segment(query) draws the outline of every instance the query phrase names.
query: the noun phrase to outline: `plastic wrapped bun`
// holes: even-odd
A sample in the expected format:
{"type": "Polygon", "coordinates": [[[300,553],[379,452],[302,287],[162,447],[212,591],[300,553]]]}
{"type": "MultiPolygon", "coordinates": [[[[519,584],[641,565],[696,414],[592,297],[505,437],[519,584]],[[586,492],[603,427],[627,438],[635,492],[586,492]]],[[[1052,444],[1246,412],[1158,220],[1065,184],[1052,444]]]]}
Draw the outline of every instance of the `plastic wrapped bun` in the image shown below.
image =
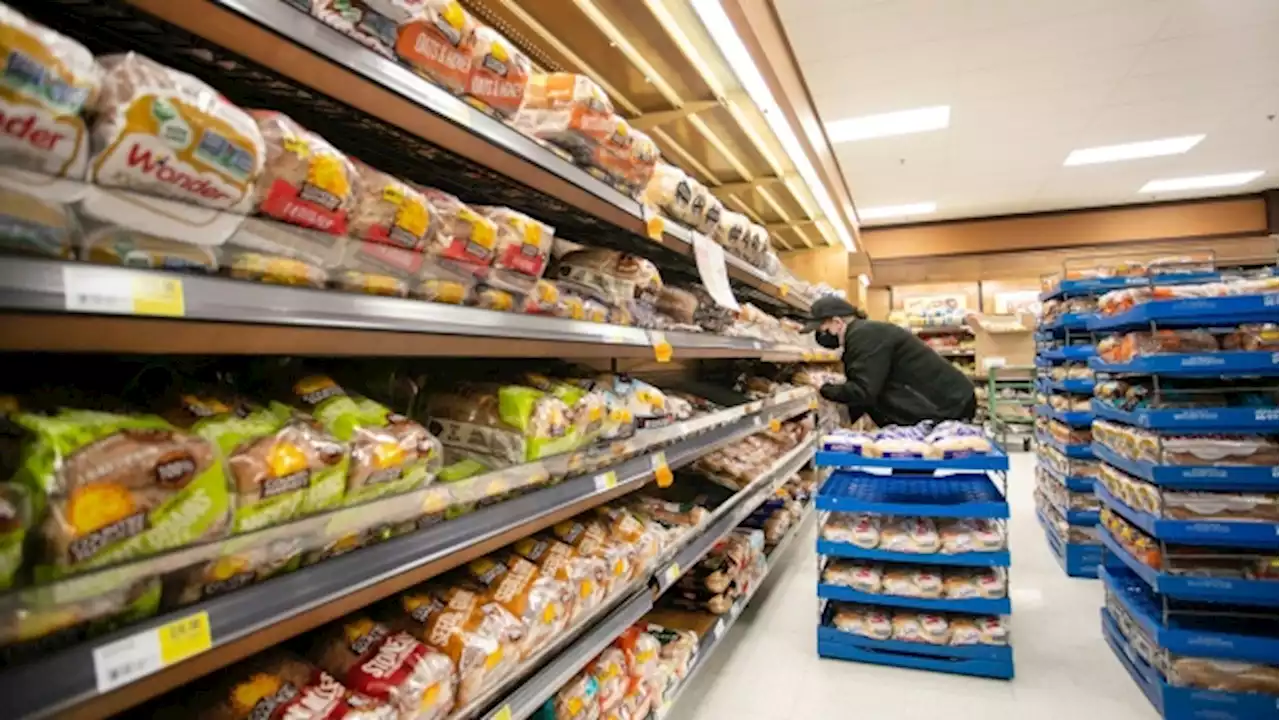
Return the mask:
{"type": "Polygon", "coordinates": [[[302,660],[282,651],[268,651],[223,672],[206,692],[195,693],[195,720],[260,720],[271,718],[298,720],[396,720],[398,713],[392,706],[351,691],[330,674],[302,660]]]}
{"type": "Polygon", "coordinates": [[[417,72],[457,95],[467,92],[469,78],[471,74],[477,24],[456,0],[421,0],[416,12],[409,21],[401,25],[396,43],[396,53],[417,72]]]}
{"type": "MultiPolygon", "coordinates": [[[[647,203],[661,208],[674,218],[688,224],[693,224],[699,219],[694,211],[695,188],[696,183],[677,167],[663,162],[657,162],[649,181],[646,186],[643,200],[647,203]]],[[[701,198],[701,210],[705,213],[706,199],[704,194],[701,198]]]]}
{"type": "Polygon", "coordinates": [[[337,235],[347,234],[349,219],[361,190],[355,166],[347,157],[318,135],[311,132],[281,113],[265,111],[253,111],[252,115],[259,128],[266,147],[266,164],[258,184],[257,198],[258,208],[261,213],[285,222],[337,235]]]}
{"type": "Polygon", "coordinates": [[[3,119],[0,135],[0,164],[50,175],[83,178],[88,156],[89,136],[81,114],[97,92],[101,78],[101,70],[89,50],[72,40],[28,19],[5,5],[0,5],[0,50],[8,60],[4,83],[0,84],[0,115],[3,119]]]}
{"type": "Polygon", "coordinates": [[[267,156],[262,134],[252,118],[201,81],[134,53],[99,58],[105,70],[101,90],[93,107],[96,118],[92,132],[94,155],[90,163],[89,179],[98,185],[124,188],[223,210],[247,212],[254,202],[257,183],[267,156]]]}
{"type": "Polygon", "coordinates": [[[436,214],[428,201],[418,190],[401,181],[357,161],[355,166],[359,179],[359,188],[351,215],[350,234],[362,240],[384,243],[408,250],[423,252],[438,252],[438,248],[428,248],[435,240],[436,214]]]}
{"type": "Polygon", "coordinates": [[[528,58],[509,41],[494,29],[481,25],[475,31],[475,40],[471,47],[470,69],[465,93],[478,100],[503,118],[512,118],[518,111],[523,101],[531,72],[531,64],[528,58]]]}

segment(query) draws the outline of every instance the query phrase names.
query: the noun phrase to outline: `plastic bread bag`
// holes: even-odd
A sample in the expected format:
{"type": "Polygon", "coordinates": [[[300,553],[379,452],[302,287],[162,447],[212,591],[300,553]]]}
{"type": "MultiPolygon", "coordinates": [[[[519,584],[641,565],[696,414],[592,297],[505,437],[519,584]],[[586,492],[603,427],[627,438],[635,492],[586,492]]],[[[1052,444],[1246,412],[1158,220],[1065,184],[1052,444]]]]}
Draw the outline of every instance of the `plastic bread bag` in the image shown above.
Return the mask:
{"type": "Polygon", "coordinates": [[[597,606],[603,598],[603,588],[597,576],[585,571],[587,567],[578,562],[578,558],[573,548],[557,540],[543,536],[531,536],[522,539],[510,546],[511,551],[537,566],[541,581],[553,587],[565,612],[566,621],[572,622],[584,612],[597,606]]]}
{"type": "Polygon", "coordinates": [[[397,23],[373,8],[373,4],[382,5],[400,4],[395,0],[386,0],[382,2],[358,0],[291,0],[292,4],[310,4],[310,14],[353,40],[385,57],[395,58],[394,49],[397,36],[397,23]]]}
{"type": "Polygon", "coordinates": [[[750,222],[745,215],[731,211],[724,211],[711,236],[713,240],[735,256],[742,257],[746,255],[747,238],[750,222]]]}
{"type": "Polygon", "coordinates": [[[4,421],[10,441],[22,447],[10,481],[25,487],[36,524],[27,531],[36,580],[50,580],[84,570],[143,557],[224,536],[229,529],[231,502],[228,480],[214,444],[196,435],[181,431],[160,416],[64,408],[48,414],[19,410],[9,413],[4,421]]]}
{"type": "MultiPolygon", "coordinates": [[[[646,203],[661,208],[672,217],[686,224],[693,225],[697,219],[694,210],[695,182],[678,167],[659,161],[655,167],[641,199],[646,203]]],[[[702,199],[702,208],[705,213],[705,194],[702,199]]]]}
{"type": "Polygon", "coordinates": [[[555,396],[527,386],[478,384],[460,387],[456,392],[435,394],[429,398],[427,408],[431,426],[446,445],[495,457],[512,464],[519,464],[566,452],[577,446],[571,411],[563,401],[555,396]]]}
{"type": "Polygon", "coordinates": [[[877,594],[881,592],[883,567],[877,564],[847,561],[832,560],[823,571],[823,583],[845,586],[864,593],[877,594]]]}
{"type": "Polygon", "coordinates": [[[39,657],[89,638],[94,638],[152,617],[159,612],[162,594],[161,582],[155,578],[129,583],[120,583],[107,572],[102,580],[92,579],[85,585],[74,586],[70,593],[62,593],[63,588],[55,587],[53,592],[34,595],[13,604],[0,614],[0,662],[7,666],[39,657]]]}
{"type": "Polygon", "coordinates": [[[403,717],[442,720],[452,708],[456,674],[450,658],[420,641],[407,631],[395,630],[365,614],[357,613],[337,621],[310,636],[311,642],[308,657],[352,691],[395,708],[403,717]]]}
{"type": "Polygon", "coordinates": [[[516,644],[523,636],[523,629],[512,615],[499,605],[483,602],[478,592],[455,585],[434,585],[411,589],[388,603],[383,611],[388,623],[396,628],[406,628],[415,637],[445,655],[455,673],[456,706],[461,707],[468,704],[487,688],[508,675],[518,663],[519,655],[516,644]]]}
{"type": "Polygon", "coordinates": [[[515,290],[526,294],[532,288],[533,282],[542,277],[550,258],[551,249],[554,241],[554,228],[509,208],[477,206],[476,210],[493,222],[497,230],[493,264],[494,274],[506,278],[507,283],[516,283],[515,290]],[[511,279],[512,274],[520,277],[511,279]]]}
{"type": "Polygon", "coordinates": [[[266,162],[257,187],[257,206],[260,213],[288,223],[338,235],[346,235],[351,214],[361,193],[360,178],[353,162],[317,134],[311,132],[281,113],[255,110],[251,114],[259,129],[266,148],[266,162]]]}
{"type": "Polygon", "coordinates": [[[475,52],[477,23],[457,0],[423,0],[415,4],[416,12],[400,26],[395,48],[399,57],[417,72],[453,93],[460,95],[467,92],[473,57],[475,52]]]}
{"type": "Polygon", "coordinates": [[[613,644],[623,651],[626,659],[627,672],[631,679],[631,690],[629,694],[635,694],[652,681],[658,674],[661,657],[662,644],[640,625],[634,625],[622,633],[613,644]]]}
{"type": "Polygon", "coordinates": [[[335,271],[341,267],[346,250],[346,240],[329,234],[247,217],[221,248],[221,270],[234,278],[272,284],[323,289],[328,284],[330,272],[335,271]]]}
{"type": "MultiPolygon", "coordinates": [[[[924,627],[924,620],[926,616],[922,614],[900,612],[894,614],[891,619],[892,631],[891,638],[896,641],[907,642],[928,642],[928,637],[933,633],[927,633],[924,627]]],[[[934,619],[938,616],[928,616],[934,619]]]]}
{"type": "MultiPolygon", "coordinates": [[[[7,255],[13,254],[58,259],[72,259],[82,243],[80,224],[71,202],[76,197],[45,197],[27,187],[29,180],[26,173],[9,168],[0,168],[0,251],[7,255]]],[[[86,186],[79,182],[71,184],[76,192],[83,190],[86,186]]],[[[50,185],[63,185],[71,181],[51,181],[50,185]]],[[[3,158],[4,147],[0,145],[0,159],[3,158]]],[[[4,96],[0,93],[0,104],[4,96]]]]}
{"type": "Polygon", "coordinates": [[[894,619],[888,613],[876,608],[864,608],[861,612],[860,623],[854,633],[876,640],[887,640],[894,636],[895,628],[894,619]]]}
{"type": "MultiPolygon", "coordinates": [[[[431,482],[442,463],[442,448],[439,441],[421,425],[368,398],[349,394],[331,378],[321,375],[304,375],[298,372],[299,379],[286,383],[289,389],[281,394],[291,406],[315,417],[332,436],[349,447],[350,455],[343,504],[354,505],[379,497],[413,491],[431,482]]],[[[285,406],[278,406],[277,411],[283,413],[285,406]]]]}
{"type": "Polygon", "coordinates": [[[436,254],[443,250],[436,233],[437,218],[434,209],[420,191],[408,184],[358,161],[353,161],[357,182],[357,190],[350,213],[349,231],[352,236],[361,240],[388,244],[406,250],[436,254]]]}
{"type": "Polygon", "coordinates": [[[1167,664],[1166,674],[1171,685],[1232,693],[1253,693],[1275,696],[1278,690],[1276,667],[1264,664],[1208,658],[1173,656],[1167,664]]]}
{"type": "Polygon", "coordinates": [[[633,560],[630,549],[611,539],[605,524],[593,519],[584,520],[580,518],[558,523],[552,527],[552,533],[559,540],[573,547],[580,556],[595,558],[603,564],[605,570],[604,589],[606,597],[611,595],[617,590],[632,576],[633,560]]]}
{"type": "Polygon", "coordinates": [[[305,543],[302,538],[282,538],[266,544],[258,544],[253,537],[228,540],[218,559],[190,567],[168,575],[164,578],[165,606],[185,606],[251,585],[294,570],[301,564],[305,543]]]}
{"type": "Polygon", "coordinates": [[[659,642],[661,648],[659,654],[661,662],[669,664],[676,678],[682,681],[687,675],[699,650],[699,639],[697,634],[690,630],[672,629],[657,624],[642,621],[638,626],[659,642]]]}
{"type": "Polygon", "coordinates": [[[525,134],[544,140],[568,152],[578,164],[588,166],[595,164],[598,147],[616,131],[617,124],[614,120],[613,107],[606,94],[594,81],[584,75],[568,73],[532,74],[526,87],[523,106],[511,122],[514,127],[525,134]]]}
{"type": "Polygon", "coordinates": [[[543,581],[536,565],[517,554],[505,553],[493,558],[485,557],[471,561],[466,567],[467,575],[486,590],[485,600],[499,604],[514,616],[526,631],[517,651],[522,659],[530,657],[562,630],[567,623],[568,613],[563,603],[563,593],[555,578],[543,581]]]}
{"type": "Polygon", "coordinates": [[[882,527],[880,534],[880,548],[888,551],[927,554],[939,552],[941,545],[933,519],[917,517],[901,517],[882,527]]]}
{"type": "Polygon", "coordinates": [[[197,720],[257,720],[274,718],[295,720],[398,720],[399,714],[394,707],[350,690],[328,673],[285,651],[269,650],[236,665],[193,688],[185,710],[197,720]]]}
{"type": "Polygon", "coordinates": [[[623,651],[610,645],[587,666],[587,670],[596,681],[598,689],[598,699],[601,709],[606,712],[617,706],[622,700],[631,684],[626,667],[626,657],[623,651]]]}
{"type": "Polygon", "coordinates": [[[982,644],[982,632],[979,628],[975,618],[964,616],[958,616],[951,619],[949,644],[953,646],[968,646],[982,644]]]}
{"type": "Polygon", "coordinates": [[[655,167],[660,157],[660,151],[655,143],[648,134],[632,128],[630,132],[630,156],[628,165],[622,177],[623,184],[627,187],[632,197],[639,197],[650,181],[655,171],[655,167]]]}
{"type": "Polygon", "coordinates": [[[251,117],[202,82],[135,53],[98,58],[105,71],[100,92],[92,107],[96,119],[92,129],[93,152],[88,175],[90,181],[105,187],[120,187],[218,209],[245,213],[253,204],[255,183],[264,166],[266,151],[261,133],[251,117]]]}
{"type": "Polygon", "coordinates": [[[527,56],[494,29],[483,25],[478,25],[474,33],[474,41],[471,45],[470,67],[465,93],[480,102],[499,116],[505,119],[514,117],[522,104],[532,70],[531,63],[527,56]]]}
{"type": "Polygon", "coordinates": [[[538,716],[538,720],[594,720],[600,716],[599,685],[592,674],[584,670],[557,691],[555,695],[547,701],[548,712],[538,716]]]}
{"type": "Polygon", "coordinates": [[[0,89],[0,112],[5,122],[5,131],[0,137],[0,164],[47,175],[80,179],[84,177],[88,155],[89,136],[81,115],[86,106],[91,106],[98,91],[102,72],[90,51],[78,43],[26,18],[6,5],[0,7],[0,48],[6,58],[12,58],[0,89]]]}
{"type": "Polygon", "coordinates": [[[925,568],[902,567],[900,568],[886,569],[883,576],[883,590],[884,594],[923,598],[941,598],[943,594],[943,578],[936,570],[925,568]]]}
{"type": "Polygon", "coordinates": [[[474,273],[467,265],[441,258],[426,257],[420,269],[415,284],[410,290],[410,295],[418,299],[455,305],[478,305],[477,294],[479,290],[479,282],[474,273]]]}
{"type": "Polygon", "coordinates": [[[579,385],[566,381],[557,380],[541,374],[529,372],[523,374],[520,378],[525,384],[559,399],[568,407],[574,434],[579,445],[590,445],[599,438],[604,428],[607,400],[602,392],[592,389],[585,389],[579,385]]]}
{"type": "Polygon", "coordinates": [[[1003,618],[994,616],[981,616],[974,619],[979,631],[979,640],[981,644],[1003,646],[1008,644],[1009,631],[1003,618]]]}
{"type": "Polygon", "coordinates": [[[637,429],[663,427],[670,424],[671,417],[667,409],[667,400],[665,394],[654,386],[637,379],[619,375],[613,384],[613,392],[624,399],[637,429]]]}
{"type": "Polygon", "coordinates": [[[623,501],[638,516],[655,521],[669,529],[689,530],[699,526],[706,521],[709,516],[707,509],[693,503],[677,503],[641,493],[637,493],[625,497],[623,501]]]}
{"type": "Polygon", "coordinates": [[[441,251],[439,256],[465,264],[486,267],[493,265],[498,242],[498,228],[495,222],[448,193],[432,188],[419,188],[423,195],[438,214],[441,251]]]}
{"type": "Polygon", "coordinates": [[[596,299],[610,305],[618,306],[630,302],[637,294],[637,282],[645,278],[642,265],[633,257],[618,251],[594,248],[585,248],[562,255],[557,262],[555,270],[557,281],[583,296],[596,299]]]}

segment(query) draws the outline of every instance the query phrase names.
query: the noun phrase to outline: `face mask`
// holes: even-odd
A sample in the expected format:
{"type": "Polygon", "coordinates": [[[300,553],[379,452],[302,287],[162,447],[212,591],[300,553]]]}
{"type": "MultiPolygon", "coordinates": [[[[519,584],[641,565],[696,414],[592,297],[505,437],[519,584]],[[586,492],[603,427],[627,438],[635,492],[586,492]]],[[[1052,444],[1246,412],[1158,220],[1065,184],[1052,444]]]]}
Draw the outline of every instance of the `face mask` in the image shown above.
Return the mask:
{"type": "Polygon", "coordinates": [[[815,339],[818,345],[824,348],[834,350],[840,348],[840,338],[837,334],[824,330],[820,330],[815,333],[815,339]]]}

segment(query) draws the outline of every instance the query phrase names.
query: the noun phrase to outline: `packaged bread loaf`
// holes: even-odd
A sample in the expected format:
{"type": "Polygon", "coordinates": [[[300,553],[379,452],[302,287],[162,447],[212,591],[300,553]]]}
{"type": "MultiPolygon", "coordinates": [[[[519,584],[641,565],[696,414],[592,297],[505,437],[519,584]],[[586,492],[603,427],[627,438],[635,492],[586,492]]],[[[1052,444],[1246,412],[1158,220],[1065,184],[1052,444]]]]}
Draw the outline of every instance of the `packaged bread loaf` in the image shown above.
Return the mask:
{"type": "Polygon", "coordinates": [[[617,706],[625,695],[630,683],[626,668],[626,656],[618,647],[609,646],[588,665],[588,670],[595,679],[598,687],[598,699],[603,712],[607,712],[617,706]]]}
{"type": "Polygon", "coordinates": [[[350,216],[349,234],[362,240],[384,243],[411,251],[438,253],[441,249],[436,246],[436,219],[434,210],[420,191],[401,181],[358,161],[353,161],[357,178],[355,200],[350,216]]]}
{"type": "Polygon", "coordinates": [[[94,156],[90,161],[89,179],[98,185],[125,188],[223,210],[246,212],[252,207],[267,153],[260,129],[252,117],[197,79],[134,53],[99,58],[105,71],[100,92],[93,107],[96,118],[92,130],[94,156]]]}
{"type": "Polygon", "coordinates": [[[44,258],[73,259],[81,241],[80,224],[71,204],[55,198],[46,199],[12,186],[27,182],[26,177],[12,171],[0,171],[0,220],[8,230],[0,234],[0,252],[7,254],[31,255],[44,258]]]}
{"type": "Polygon", "coordinates": [[[350,217],[361,190],[355,166],[347,157],[318,135],[311,132],[281,113],[257,110],[251,113],[266,146],[266,161],[257,189],[257,204],[259,212],[285,222],[338,235],[346,234],[350,217]]]}
{"type": "Polygon", "coordinates": [[[167,575],[164,580],[165,606],[184,606],[240,589],[296,569],[301,565],[308,538],[299,537],[281,538],[265,543],[252,535],[225,541],[217,559],[195,565],[167,575]]]}
{"type": "Polygon", "coordinates": [[[499,605],[484,602],[478,593],[454,584],[446,584],[413,589],[392,601],[387,610],[392,625],[409,627],[414,636],[445,654],[451,661],[456,673],[456,705],[463,706],[474,700],[483,690],[507,675],[520,659],[516,644],[523,636],[523,632],[515,618],[499,605]]]}
{"type": "Polygon", "coordinates": [[[21,462],[11,481],[27,486],[37,511],[35,571],[38,577],[51,578],[108,564],[139,558],[224,535],[229,527],[231,497],[217,448],[212,442],[180,430],[159,416],[70,409],[61,409],[53,413],[17,412],[8,416],[15,431],[21,434],[21,462]]]}
{"type": "Polygon", "coordinates": [[[308,657],[352,691],[395,708],[401,718],[419,718],[425,720],[443,720],[453,707],[454,691],[457,681],[454,665],[448,656],[420,641],[407,631],[393,629],[363,613],[357,613],[335,622],[312,635],[308,657]]]}
{"type": "Polygon", "coordinates": [[[571,547],[551,537],[539,535],[528,537],[518,541],[511,546],[512,551],[536,565],[541,578],[556,583],[567,618],[569,622],[596,607],[603,598],[603,584],[605,568],[599,562],[593,567],[583,562],[571,547]]]}
{"type": "Polygon", "coordinates": [[[461,387],[455,392],[434,394],[428,399],[427,410],[431,426],[446,445],[495,457],[512,464],[520,464],[570,450],[578,444],[570,409],[562,399],[528,386],[475,384],[461,387]]]}
{"type": "Polygon", "coordinates": [[[536,565],[516,553],[503,553],[494,558],[487,557],[474,560],[465,567],[468,575],[486,591],[485,599],[500,605],[513,615],[524,628],[524,635],[518,649],[521,658],[529,657],[546,644],[566,626],[568,615],[563,603],[563,594],[558,581],[554,578],[543,579],[536,565]]]}
{"type": "Polygon", "coordinates": [[[101,79],[101,70],[90,52],[79,44],[23,16],[6,5],[0,5],[0,50],[8,61],[0,85],[0,164],[49,175],[79,179],[84,177],[88,155],[89,139],[81,111],[92,104],[101,79]]]}
{"type": "Polygon", "coordinates": [[[523,276],[524,280],[516,280],[518,287],[510,288],[523,293],[529,292],[535,280],[542,277],[549,260],[555,232],[553,228],[517,211],[503,207],[476,207],[478,211],[493,222],[496,228],[493,263],[494,270],[523,276]]]}
{"type": "Polygon", "coordinates": [[[478,101],[504,119],[514,117],[522,104],[531,72],[531,64],[527,56],[493,28],[480,24],[475,30],[471,47],[470,66],[465,93],[478,101]]]}
{"type": "MultiPolygon", "coordinates": [[[[25,486],[7,482],[0,482],[0,591],[7,589],[17,581],[23,564],[24,554],[24,544],[32,522],[32,506],[30,492],[25,486]]],[[[0,423],[6,422],[0,417],[0,423]]]]}
{"type": "Polygon", "coordinates": [[[497,247],[497,225],[478,211],[466,205],[454,196],[434,188],[420,188],[423,194],[440,217],[439,231],[443,257],[472,265],[487,266],[492,265],[497,247]]]}
{"type": "Polygon", "coordinates": [[[515,128],[531,136],[543,139],[569,152],[578,164],[590,166],[597,162],[597,148],[616,131],[612,104],[602,89],[593,81],[584,75],[569,73],[552,73],[532,75],[527,86],[523,105],[513,121],[515,128]]]}
{"type": "Polygon", "coordinates": [[[285,651],[270,650],[220,672],[214,681],[203,685],[185,704],[197,720],[398,720],[399,714],[396,708],[350,690],[330,674],[285,651]]]}
{"type": "Polygon", "coordinates": [[[455,94],[463,94],[467,91],[476,41],[476,22],[457,0],[422,0],[409,20],[400,26],[396,46],[396,53],[417,72],[455,94]]]}
{"type": "Polygon", "coordinates": [[[607,571],[605,579],[605,594],[611,595],[622,587],[633,574],[634,558],[632,549],[612,538],[606,525],[598,519],[583,516],[578,518],[558,523],[552,527],[552,534],[559,540],[573,547],[578,554],[585,557],[593,557],[602,561],[607,571]]]}

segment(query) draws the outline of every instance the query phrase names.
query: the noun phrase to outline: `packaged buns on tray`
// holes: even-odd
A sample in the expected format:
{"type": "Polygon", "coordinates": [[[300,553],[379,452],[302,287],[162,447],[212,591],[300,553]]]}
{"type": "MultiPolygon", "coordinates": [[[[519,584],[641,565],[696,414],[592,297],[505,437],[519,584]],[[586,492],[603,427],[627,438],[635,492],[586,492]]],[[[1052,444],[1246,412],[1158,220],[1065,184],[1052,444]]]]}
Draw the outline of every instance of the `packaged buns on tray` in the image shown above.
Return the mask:
{"type": "Polygon", "coordinates": [[[456,0],[423,0],[412,2],[400,1],[415,7],[409,18],[400,25],[395,47],[397,54],[415,71],[455,94],[461,95],[467,92],[475,51],[477,22],[456,0]]]}
{"type": "Polygon", "coordinates": [[[3,80],[0,84],[0,164],[59,177],[84,178],[90,138],[81,115],[86,106],[92,104],[101,79],[101,70],[90,51],[74,41],[28,19],[6,5],[0,5],[0,50],[8,61],[3,80]]]}
{"type": "Polygon", "coordinates": [[[454,664],[448,656],[422,642],[409,632],[379,622],[367,613],[358,613],[343,618],[312,634],[307,657],[353,692],[394,708],[400,718],[443,720],[452,708],[457,680],[454,664]]]}
{"type": "Polygon", "coordinates": [[[360,179],[351,160],[318,135],[304,128],[290,118],[278,112],[256,110],[251,113],[266,146],[266,162],[257,187],[258,212],[285,222],[338,235],[346,234],[352,211],[361,192],[360,179]]]}
{"type": "Polygon", "coordinates": [[[399,720],[399,712],[395,707],[352,691],[327,672],[285,651],[269,650],[220,672],[211,683],[202,683],[184,704],[187,712],[197,720],[362,720],[399,720]]]}
{"type": "Polygon", "coordinates": [[[232,500],[218,449],[213,442],[181,430],[157,415],[62,408],[49,413],[21,411],[9,413],[7,425],[21,444],[20,463],[9,480],[25,487],[40,515],[28,534],[36,578],[51,579],[105,565],[128,561],[223,536],[229,531],[232,500]]]}
{"type": "Polygon", "coordinates": [[[543,578],[535,564],[516,553],[505,552],[493,557],[482,557],[465,565],[465,573],[485,591],[485,599],[500,605],[513,615],[524,629],[524,635],[518,647],[519,656],[526,659],[552,640],[567,624],[568,614],[563,601],[563,587],[555,577],[543,578]]]}
{"type": "Polygon", "coordinates": [[[262,134],[253,118],[201,81],[134,53],[99,58],[105,70],[101,90],[92,108],[96,117],[92,131],[94,155],[90,162],[89,179],[98,185],[124,188],[204,206],[244,213],[251,208],[268,153],[262,134]]]}
{"type": "Polygon", "coordinates": [[[603,561],[598,558],[581,556],[573,548],[549,535],[535,535],[523,539],[510,546],[513,551],[536,565],[542,577],[557,581],[565,593],[563,600],[570,622],[589,613],[599,606],[604,599],[608,570],[603,561]]]}
{"type": "Polygon", "coordinates": [[[528,57],[494,29],[483,25],[476,28],[471,48],[470,67],[465,92],[504,119],[514,117],[522,105],[532,68],[528,57]]]}

